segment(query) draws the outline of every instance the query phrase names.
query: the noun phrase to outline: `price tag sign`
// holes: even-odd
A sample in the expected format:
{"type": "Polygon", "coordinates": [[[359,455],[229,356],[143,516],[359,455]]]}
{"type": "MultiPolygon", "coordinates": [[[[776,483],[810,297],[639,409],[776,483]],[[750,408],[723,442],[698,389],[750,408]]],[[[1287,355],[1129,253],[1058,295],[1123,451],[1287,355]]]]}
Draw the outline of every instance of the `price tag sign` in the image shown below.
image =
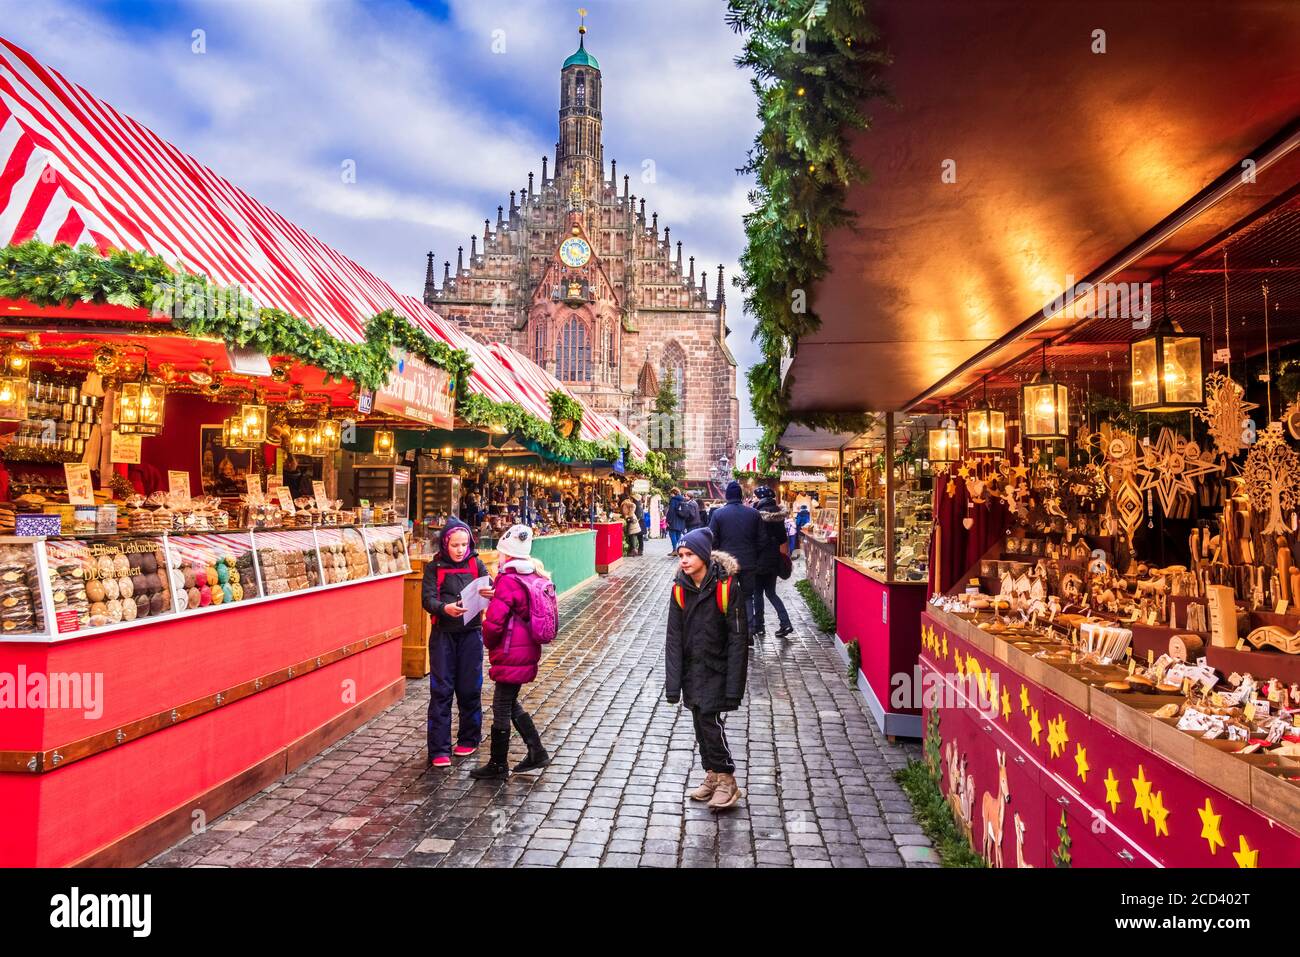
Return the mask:
{"type": "Polygon", "coordinates": [[[190,496],[190,474],[186,471],[168,470],[169,494],[182,496],[184,500],[188,501],[190,496]]]}
{"type": "Polygon", "coordinates": [[[1229,348],[1220,348],[1214,351],[1213,362],[1216,363],[1229,363],[1231,354],[1229,348]]]}
{"type": "Polygon", "coordinates": [[[253,496],[261,496],[262,490],[260,476],[255,472],[250,471],[246,475],[246,485],[248,493],[253,496]]]}
{"type": "Polygon", "coordinates": [[[324,484],[322,481],[313,481],[312,486],[317,508],[323,512],[329,510],[329,505],[324,484]]]}
{"type": "Polygon", "coordinates": [[[1256,707],[1254,700],[1250,700],[1246,705],[1244,709],[1244,717],[1247,722],[1253,721],[1255,715],[1256,707]]]}
{"type": "Polygon", "coordinates": [[[142,435],[122,435],[114,430],[110,436],[110,461],[119,464],[141,464],[142,435]]]}
{"type": "Polygon", "coordinates": [[[287,488],[280,487],[275,490],[275,496],[284,511],[291,515],[296,514],[296,509],[291,495],[287,488]]]}
{"type": "Polygon", "coordinates": [[[95,506],[93,484],[89,466],[82,463],[64,463],[65,479],[68,491],[69,503],[74,506],[95,506]]]}

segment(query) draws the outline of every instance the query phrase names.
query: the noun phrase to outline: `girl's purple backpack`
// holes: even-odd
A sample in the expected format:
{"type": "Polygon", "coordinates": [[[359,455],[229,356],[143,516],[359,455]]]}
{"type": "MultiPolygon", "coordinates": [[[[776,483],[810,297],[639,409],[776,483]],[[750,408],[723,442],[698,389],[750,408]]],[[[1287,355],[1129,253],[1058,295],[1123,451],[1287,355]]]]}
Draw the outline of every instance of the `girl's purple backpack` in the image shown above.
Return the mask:
{"type": "Polygon", "coordinates": [[[524,588],[528,595],[529,617],[524,623],[530,638],[538,644],[547,644],[555,638],[558,632],[558,605],[554,583],[544,575],[534,573],[526,575],[516,575],[516,579],[524,588]]]}

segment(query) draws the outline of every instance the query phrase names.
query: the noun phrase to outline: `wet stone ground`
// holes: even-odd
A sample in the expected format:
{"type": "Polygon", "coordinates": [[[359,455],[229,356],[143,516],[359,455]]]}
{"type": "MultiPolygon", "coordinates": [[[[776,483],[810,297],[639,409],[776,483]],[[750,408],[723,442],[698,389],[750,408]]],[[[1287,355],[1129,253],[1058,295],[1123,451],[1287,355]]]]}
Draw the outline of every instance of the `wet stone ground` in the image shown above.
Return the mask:
{"type": "MultiPolygon", "coordinates": [[[[685,796],[701,778],[689,712],[664,703],[662,659],[669,585],[676,567],[663,540],[648,542],[645,557],[624,560],[614,572],[562,599],[560,636],[546,650],[538,677],[523,697],[553,758],[548,769],[498,782],[474,782],[466,775],[485,758],[484,750],[441,771],[428,768],[425,747],[426,681],[409,679],[404,699],[291,774],[157,857],[147,866],[450,867],[803,867],[934,866],[935,857],[891,773],[920,751],[915,743],[891,745],[879,734],[860,695],[847,684],[832,638],[819,633],[793,585],[802,569],[779,587],[797,630],[779,641],[770,607],[767,634],[753,649],[745,705],[727,718],[728,737],[747,797],[737,808],[718,816],[685,796]]],[[[491,682],[484,681],[484,735],[490,722],[491,682]]],[[[514,734],[511,763],[525,750],[514,734]]]]}

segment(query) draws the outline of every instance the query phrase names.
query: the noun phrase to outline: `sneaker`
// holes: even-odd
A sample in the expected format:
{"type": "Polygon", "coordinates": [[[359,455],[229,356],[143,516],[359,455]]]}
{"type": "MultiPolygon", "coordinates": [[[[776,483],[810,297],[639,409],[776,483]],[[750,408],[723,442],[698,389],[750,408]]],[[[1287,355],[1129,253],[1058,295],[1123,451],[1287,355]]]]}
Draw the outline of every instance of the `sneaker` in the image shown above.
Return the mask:
{"type": "Polygon", "coordinates": [[[780,627],[775,633],[776,638],[783,638],[788,636],[793,633],[794,629],[792,625],[787,625],[780,627]]]}
{"type": "Polygon", "coordinates": [[[440,755],[431,759],[430,766],[436,768],[446,768],[451,766],[451,758],[446,755],[440,755]]]}
{"type": "Polygon", "coordinates": [[[466,745],[456,745],[453,749],[453,754],[458,757],[464,757],[476,753],[478,749],[477,745],[472,746],[466,745]]]}

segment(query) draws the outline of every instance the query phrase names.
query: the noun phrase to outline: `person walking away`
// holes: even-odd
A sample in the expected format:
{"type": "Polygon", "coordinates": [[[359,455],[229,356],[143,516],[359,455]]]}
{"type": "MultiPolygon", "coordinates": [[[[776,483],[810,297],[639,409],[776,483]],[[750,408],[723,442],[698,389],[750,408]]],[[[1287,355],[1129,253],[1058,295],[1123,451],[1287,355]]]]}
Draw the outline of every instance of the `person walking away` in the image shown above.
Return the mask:
{"type": "Polygon", "coordinates": [[[512,768],[519,773],[545,768],[550,759],[532,719],[518,701],[522,686],[535,680],[543,646],[553,640],[559,627],[555,587],[539,562],[531,558],[532,530],[526,525],[514,525],[500,539],[497,549],[501,559],[493,597],[484,617],[483,636],[490,663],[489,677],[495,682],[489,761],[469,774],[472,779],[496,779],[509,777],[508,756],[511,725],[518,731],[527,748],[527,756],[512,768]]]}
{"type": "Polygon", "coordinates": [[[625,545],[630,556],[635,556],[640,554],[637,543],[640,536],[641,528],[637,504],[629,493],[620,504],[619,510],[623,520],[625,545]]]}
{"type": "MultiPolygon", "coordinates": [[[[478,749],[481,739],[481,700],[483,639],[480,627],[481,614],[465,622],[459,596],[474,581],[489,574],[476,553],[472,531],[460,519],[452,518],[441,535],[439,555],[425,566],[422,584],[422,606],[433,618],[429,645],[430,667],[430,699],[427,728],[429,762],[435,769],[451,765],[451,754],[462,757],[472,754],[478,749]],[[451,704],[454,693],[459,712],[456,746],[451,744],[451,704]]],[[[482,596],[491,597],[492,588],[479,589],[482,596]]]]}
{"type": "Polygon", "coordinates": [[[681,510],[684,528],[684,532],[688,532],[697,528],[704,527],[707,523],[704,518],[699,501],[691,496],[683,495],[681,510]]]}
{"type": "Polygon", "coordinates": [[[683,512],[684,498],[680,488],[673,486],[667,508],[667,513],[666,517],[671,549],[670,555],[674,557],[682,536],[687,529],[683,512]]]}
{"type": "Polygon", "coordinates": [[[742,490],[739,482],[733,480],[725,489],[726,504],[714,510],[709,523],[715,547],[734,557],[739,566],[739,582],[744,593],[749,637],[751,641],[758,636],[754,614],[754,599],[756,591],[755,575],[759,554],[759,543],[762,536],[762,520],[757,510],[742,503],[742,490]]]}
{"type": "Polygon", "coordinates": [[[775,634],[777,638],[783,638],[792,633],[793,629],[786,607],[777,593],[777,584],[784,561],[788,560],[789,540],[786,531],[787,510],[776,500],[775,492],[769,486],[761,486],[755,491],[756,508],[762,520],[758,557],[755,570],[754,632],[757,636],[765,631],[765,600],[770,601],[778,616],[779,627],[775,634]]]}
{"type": "MultiPolygon", "coordinates": [[[[795,519],[796,531],[796,541],[800,536],[803,528],[811,522],[811,514],[807,505],[802,505],[795,519]]],[[[799,543],[797,551],[802,552],[802,547],[799,543]]]]}
{"type": "Polygon", "coordinates": [[[707,801],[710,810],[719,811],[733,807],[745,796],[735,779],[735,765],[726,737],[723,714],[738,709],[744,697],[747,674],[749,638],[737,576],[739,567],[733,556],[715,548],[709,529],[698,529],[684,535],[678,550],[680,568],[673,583],[668,613],[665,665],[665,698],[670,705],[680,702],[691,711],[706,780],[689,795],[693,801],[707,801]]]}

